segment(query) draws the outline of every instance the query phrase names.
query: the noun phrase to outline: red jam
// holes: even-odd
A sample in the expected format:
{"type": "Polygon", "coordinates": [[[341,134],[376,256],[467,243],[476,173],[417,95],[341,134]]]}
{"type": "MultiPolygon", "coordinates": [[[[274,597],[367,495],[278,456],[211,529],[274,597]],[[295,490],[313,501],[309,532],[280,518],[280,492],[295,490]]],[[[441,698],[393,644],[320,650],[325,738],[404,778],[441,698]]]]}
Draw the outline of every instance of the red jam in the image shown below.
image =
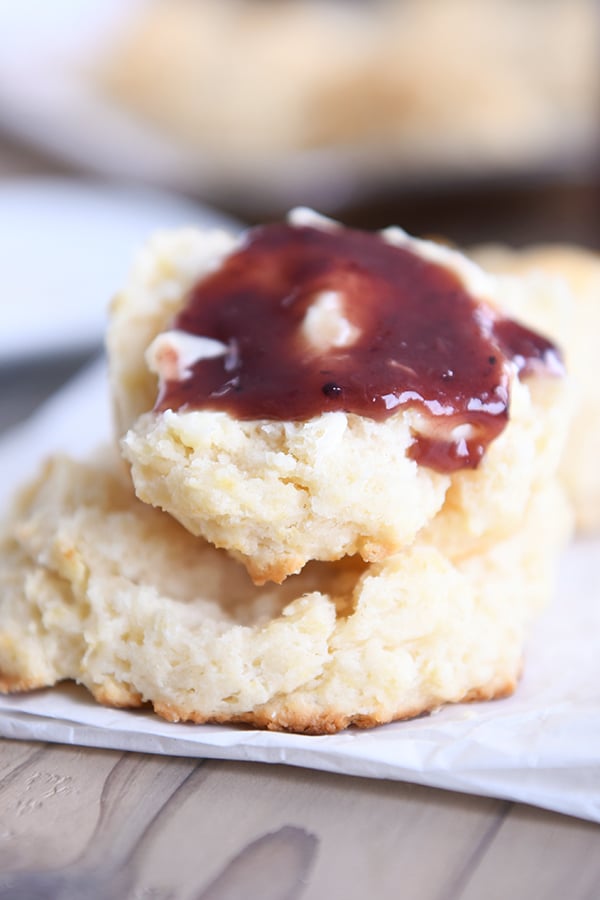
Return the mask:
{"type": "Polygon", "coordinates": [[[422,257],[411,248],[393,246],[379,235],[340,227],[322,228],[278,224],[251,229],[242,246],[195,286],[171,327],[196,335],[211,337],[227,345],[226,355],[197,362],[186,379],[164,383],[156,409],[208,409],[226,411],[239,419],[306,420],[325,412],[340,410],[380,421],[409,406],[426,414],[427,426],[417,433],[409,452],[418,462],[444,472],[476,467],[490,442],[502,431],[508,419],[510,361],[524,374],[534,371],[562,372],[559,354],[551,342],[510,320],[498,319],[493,311],[470,294],[454,271],[422,257]],[[345,316],[358,331],[352,346],[332,347],[318,354],[303,337],[302,324],[309,307],[326,290],[341,295],[345,316]],[[452,431],[460,425],[472,426],[459,438],[452,431]]]}

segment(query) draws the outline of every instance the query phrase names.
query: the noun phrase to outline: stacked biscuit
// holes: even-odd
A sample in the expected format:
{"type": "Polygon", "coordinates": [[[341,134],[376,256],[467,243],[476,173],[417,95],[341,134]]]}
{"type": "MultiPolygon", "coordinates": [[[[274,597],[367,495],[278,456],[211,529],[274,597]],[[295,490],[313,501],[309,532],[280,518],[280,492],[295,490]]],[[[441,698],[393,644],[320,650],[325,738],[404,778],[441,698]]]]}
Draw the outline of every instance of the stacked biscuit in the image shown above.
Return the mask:
{"type": "MultiPolygon", "coordinates": [[[[119,447],[84,463],[56,457],[20,495],[2,537],[0,571],[0,690],[30,690],[71,678],[85,685],[99,702],[116,706],[150,705],[169,720],[228,722],[311,733],[333,732],[350,724],[368,726],[418,714],[445,703],[502,696],[513,691],[520,672],[526,628],[551,594],[556,558],[569,533],[570,516],[556,475],[570,413],[570,394],[560,374],[508,366],[509,396],[508,422],[475,467],[441,471],[418,462],[410,452],[416,436],[433,426],[418,406],[402,406],[382,422],[338,408],[302,421],[236,418],[224,409],[162,408],[155,403],[162,383],[187,378],[186,342],[169,330],[192,290],[243,246],[245,238],[190,230],[157,236],[145,249],[113,308],[108,344],[119,447]]],[[[545,276],[527,280],[489,276],[460,254],[389,230],[382,239],[453,272],[492,316],[518,315],[560,331],[571,298],[565,285],[545,276]]],[[[341,341],[349,326],[339,309],[319,308],[308,324],[307,341],[341,341]]],[[[328,229],[332,225],[315,219],[310,227],[328,229]]]]}

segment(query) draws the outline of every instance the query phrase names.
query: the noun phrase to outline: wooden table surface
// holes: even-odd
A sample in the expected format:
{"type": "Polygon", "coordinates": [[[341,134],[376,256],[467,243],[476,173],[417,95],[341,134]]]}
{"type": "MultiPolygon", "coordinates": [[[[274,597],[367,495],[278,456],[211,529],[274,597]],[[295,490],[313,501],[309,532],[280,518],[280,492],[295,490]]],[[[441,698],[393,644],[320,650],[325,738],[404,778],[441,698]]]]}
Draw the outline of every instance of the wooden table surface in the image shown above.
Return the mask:
{"type": "MultiPolygon", "coordinates": [[[[280,900],[331,898],[398,898],[416,900],[596,900],[600,897],[600,829],[597,825],[513,803],[458,794],[394,782],[340,776],[281,766],[172,758],[26,742],[0,741],[0,900],[129,900],[229,900],[233,898],[280,900]]],[[[0,368],[0,429],[21,418],[83,361],[75,358],[16,369],[0,368]]],[[[0,177],[61,171],[59,167],[0,140],[0,177]]]]}

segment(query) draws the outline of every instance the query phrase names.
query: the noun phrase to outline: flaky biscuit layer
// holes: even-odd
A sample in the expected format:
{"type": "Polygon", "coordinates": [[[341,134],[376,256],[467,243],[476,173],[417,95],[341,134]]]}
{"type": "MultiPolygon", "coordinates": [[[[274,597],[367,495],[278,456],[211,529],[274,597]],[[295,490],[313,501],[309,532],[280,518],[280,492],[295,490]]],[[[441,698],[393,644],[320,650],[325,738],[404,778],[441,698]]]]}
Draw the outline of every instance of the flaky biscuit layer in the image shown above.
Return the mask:
{"type": "Polygon", "coordinates": [[[36,482],[23,492],[4,535],[0,555],[0,688],[5,691],[34,689],[71,678],[85,685],[100,702],[120,707],[151,703],[158,714],[174,721],[242,722],[260,727],[315,733],[333,732],[348,725],[368,726],[418,714],[449,702],[504,695],[512,690],[519,675],[525,629],[550,594],[555,558],[565,538],[565,517],[561,499],[552,483],[534,493],[522,523],[513,536],[456,557],[423,539],[384,563],[367,565],[353,558],[337,563],[314,563],[281,586],[253,587],[242,565],[191,535],[170,517],[137,501],[117,463],[108,457],[87,465],[60,458],[51,461],[36,482]]]}

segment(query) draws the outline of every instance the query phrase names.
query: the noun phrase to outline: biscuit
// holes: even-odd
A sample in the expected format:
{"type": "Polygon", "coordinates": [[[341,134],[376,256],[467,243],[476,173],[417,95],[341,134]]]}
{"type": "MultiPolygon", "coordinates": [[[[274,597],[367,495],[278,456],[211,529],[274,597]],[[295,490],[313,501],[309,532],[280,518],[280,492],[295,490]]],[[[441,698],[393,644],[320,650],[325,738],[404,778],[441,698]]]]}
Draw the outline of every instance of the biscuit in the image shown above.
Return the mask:
{"type": "MultiPolygon", "coordinates": [[[[159,128],[208,164],[231,191],[231,178],[254,185],[255,202],[265,202],[258,183],[268,186],[297,161],[293,154],[314,152],[317,172],[323,169],[339,188],[339,168],[363,175],[352,179],[352,188],[362,191],[376,173],[379,179],[407,171],[438,172],[485,170],[500,166],[530,166],[565,149],[589,145],[595,133],[598,98],[597,27],[593,0],[559,0],[539,5],[512,0],[466,0],[364,4],[327,4],[300,2],[264,6],[254,3],[225,4],[216,0],[194,3],[173,1],[146,4],[96,67],[96,86],[114,102],[159,128]],[[333,160],[316,154],[332,147],[337,151],[333,160]],[[348,158],[342,151],[358,147],[362,152],[348,158]],[[223,46],[236,64],[224,65],[223,46]]],[[[314,184],[313,167],[303,184],[314,184]]]]}
{"type": "Polygon", "coordinates": [[[561,476],[575,511],[576,525],[581,532],[594,532],[600,528],[600,397],[595,370],[597,359],[597,335],[600,330],[600,255],[591,251],[570,246],[549,245],[517,250],[496,246],[472,248],[470,255],[489,271],[507,276],[507,294],[512,294],[511,314],[563,344],[567,366],[573,383],[574,411],[561,468],[561,476]],[[560,316],[552,315],[548,307],[557,305],[542,300],[561,291],[567,299],[560,316]],[[514,279],[518,276],[528,296],[537,295],[539,303],[521,303],[514,279]]]}
{"type": "MultiPolygon", "coordinates": [[[[563,379],[533,374],[523,379],[511,368],[509,424],[489,446],[478,468],[446,472],[418,463],[411,454],[416,435],[444,426],[441,415],[434,423],[420,410],[408,405],[381,422],[340,408],[300,421],[264,417],[245,420],[220,409],[155,409],[159,384],[147,356],[158,334],[168,331],[176,314],[185,306],[190,290],[244,243],[221,233],[190,230],[157,236],[144,251],[123,291],[114,302],[108,337],[109,359],[118,430],[139,498],[170,513],[188,529],[243,561],[256,584],[297,574],[309,560],[331,561],[358,554],[367,562],[383,561],[409,545],[424,528],[447,531],[479,539],[482,547],[505,536],[518,526],[531,494],[555,470],[566,427],[569,401],[563,379]],[[454,519],[462,520],[457,532],[454,519]]],[[[509,307],[505,284],[490,277],[457,252],[412,239],[396,228],[385,232],[385,240],[445,267],[499,316],[509,307]]],[[[332,321],[317,311],[319,337],[332,321]]],[[[550,297],[550,314],[555,314],[564,297],[550,297]]],[[[536,303],[536,289],[533,285],[524,300],[536,303]]],[[[325,230],[336,226],[318,218],[317,226],[325,230]]],[[[334,319],[334,330],[354,327],[334,319]]]]}
{"type": "Polygon", "coordinates": [[[486,549],[454,556],[424,538],[384,562],[367,566],[356,558],[334,563],[311,563],[280,586],[253,587],[240,563],[190,534],[170,517],[136,500],[120,463],[108,454],[86,464],[56,457],[20,495],[0,544],[0,691],[25,691],[72,679],[84,685],[104,705],[130,707],[151,703],[156,713],[172,721],[243,723],[268,729],[327,734],[351,724],[365,727],[419,714],[448,702],[504,696],[512,691],[520,673],[524,635],[529,622],[549,596],[556,556],[566,537],[561,495],[551,479],[531,493],[523,519],[512,536],[489,543],[486,549]]]}

